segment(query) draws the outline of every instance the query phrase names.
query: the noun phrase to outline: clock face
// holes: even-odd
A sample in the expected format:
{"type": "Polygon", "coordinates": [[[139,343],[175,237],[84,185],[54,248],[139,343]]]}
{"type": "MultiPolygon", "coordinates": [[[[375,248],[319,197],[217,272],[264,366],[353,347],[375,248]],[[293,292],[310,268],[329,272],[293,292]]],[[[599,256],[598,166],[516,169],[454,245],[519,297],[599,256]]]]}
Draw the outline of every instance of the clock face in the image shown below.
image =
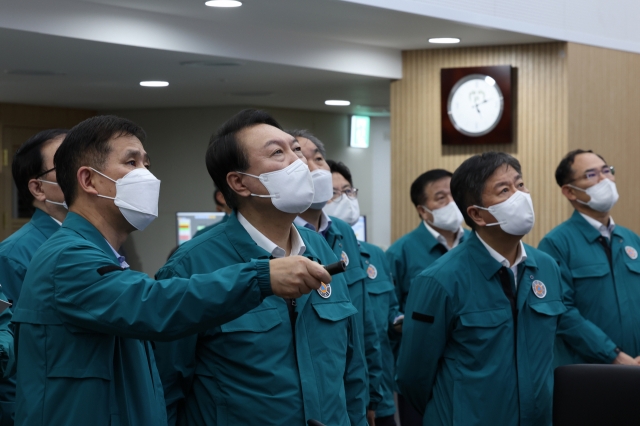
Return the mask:
{"type": "Polygon", "coordinates": [[[458,131],[469,136],[482,136],[492,131],[501,119],[504,107],[502,92],[492,77],[481,74],[471,74],[459,80],[453,87],[449,95],[447,108],[448,114],[453,124],[458,131]]]}

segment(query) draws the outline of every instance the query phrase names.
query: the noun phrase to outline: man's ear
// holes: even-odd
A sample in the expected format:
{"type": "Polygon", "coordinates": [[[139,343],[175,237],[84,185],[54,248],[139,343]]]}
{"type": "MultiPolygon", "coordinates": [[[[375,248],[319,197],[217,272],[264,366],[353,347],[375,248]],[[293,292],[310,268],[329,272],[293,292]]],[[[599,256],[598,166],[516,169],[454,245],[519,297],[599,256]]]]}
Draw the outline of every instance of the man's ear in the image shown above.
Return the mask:
{"type": "Polygon", "coordinates": [[[467,214],[475,224],[479,227],[481,227],[486,226],[486,222],[482,216],[481,213],[481,209],[478,208],[474,206],[470,206],[468,207],[467,208],[467,214]]]}
{"type": "Polygon", "coordinates": [[[420,205],[415,206],[415,207],[418,214],[423,221],[427,221],[430,219],[432,219],[426,210],[420,205]]]}
{"type": "Polygon", "coordinates": [[[562,193],[565,197],[571,201],[576,201],[578,197],[575,194],[575,189],[570,187],[567,185],[563,185],[561,188],[562,193]]]}
{"type": "Polygon", "coordinates": [[[42,189],[43,182],[42,184],[42,182],[37,180],[38,179],[32,179],[28,182],[28,186],[29,190],[33,196],[36,200],[44,202],[46,198],[46,197],[42,189]]]}
{"type": "Polygon", "coordinates": [[[89,167],[83,166],[78,169],[77,174],[77,178],[79,190],[89,194],[96,195],[100,194],[95,186],[94,175],[89,167]]]}
{"type": "Polygon", "coordinates": [[[232,190],[242,197],[250,197],[252,192],[244,185],[243,180],[243,175],[236,172],[229,172],[226,177],[227,183],[232,190]]]}

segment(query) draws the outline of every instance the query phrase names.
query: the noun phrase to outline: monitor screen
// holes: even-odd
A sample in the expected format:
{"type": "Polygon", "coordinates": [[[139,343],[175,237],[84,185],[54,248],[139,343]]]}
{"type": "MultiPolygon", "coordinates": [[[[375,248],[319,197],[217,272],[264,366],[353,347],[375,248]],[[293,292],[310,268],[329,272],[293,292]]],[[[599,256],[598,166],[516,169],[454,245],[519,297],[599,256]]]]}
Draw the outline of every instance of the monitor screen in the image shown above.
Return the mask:
{"type": "Polygon", "coordinates": [[[180,245],[193,238],[193,237],[198,231],[223,220],[226,213],[222,212],[176,212],[177,222],[177,237],[178,245],[180,245]]]}
{"type": "Polygon", "coordinates": [[[366,217],[364,216],[360,216],[358,220],[352,227],[356,236],[356,238],[360,241],[366,241],[366,217]]]}

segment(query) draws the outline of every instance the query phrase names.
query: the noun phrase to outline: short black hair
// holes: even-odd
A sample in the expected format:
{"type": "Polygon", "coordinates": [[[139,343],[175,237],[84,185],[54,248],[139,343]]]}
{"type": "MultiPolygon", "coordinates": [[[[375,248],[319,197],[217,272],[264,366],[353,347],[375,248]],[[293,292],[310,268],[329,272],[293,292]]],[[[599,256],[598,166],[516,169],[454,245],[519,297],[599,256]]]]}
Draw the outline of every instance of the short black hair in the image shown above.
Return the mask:
{"type": "Polygon", "coordinates": [[[572,166],[574,162],[577,155],[587,153],[593,153],[602,159],[606,164],[606,160],[599,154],[595,153],[591,150],[576,149],[568,153],[561,161],[556,169],[555,174],[556,183],[561,187],[566,184],[571,182],[573,179],[573,173],[572,166]]]}
{"type": "Polygon", "coordinates": [[[452,177],[452,173],[443,169],[433,169],[422,174],[411,184],[410,193],[412,203],[417,207],[426,203],[427,199],[424,190],[428,184],[439,180],[446,177],[452,177]]]}
{"type": "Polygon", "coordinates": [[[237,197],[235,193],[229,186],[226,179],[229,172],[246,170],[250,167],[247,155],[243,147],[236,138],[237,133],[246,128],[261,124],[266,124],[282,130],[278,122],[265,111],[253,109],[245,109],[236,114],[224,123],[211,137],[206,153],[206,167],[215,185],[222,193],[228,206],[233,209],[237,209],[237,197]]]}
{"type": "Polygon", "coordinates": [[[319,140],[319,139],[308,130],[304,129],[295,129],[293,130],[286,130],[287,133],[296,138],[301,137],[305,138],[311,141],[316,147],[322,156],[322,157],[326,159],[326,150],[323,142],[319,140]]]}
{"type": "Polygon", "coordinates": [[[507,153],[501,152],[488,152],[473,156],[463,162],[456,170],[453,174],[451,182],[451,188],[452,196],[457,206],[462,213],[466,224],[475,230],[475,222],[467,215],[467,208],[474,205],[483,206],[482,201],[482,196],[487,179],[501,166],[506,165],[512,168],[521,174],[521,166],[517,159],[507,153]]]}
{"type": "Polygon", "coordinates": [[[351,173],[349,169],[345,164],[341,162],[337,162],[333,160],[326,160],[326,161],[330,168],[331,173],[338,173],[344,177],[348,181],[351,186],[353,186],[353,182],[351,173]]]}
{"type": "Polygon", "coordinates": [[[18,191],[18,205],[19,211],[25,211],[32,215],[35,210],[33,206],[34,198],[29,189],[28,185],[30,180],[43,174],[44,170],[43,161],[42,150],[50,141],[68,133],[69,129],[50,129],[39,132],[31,137],[18,148],[14,155],[12,163],[12,175],[18,191]]]}
{"type": "Polygon", "coordinates": [[[110,140],[125,136],[134,136],[144,143],[146,135],[143,129],[136,124],[126,119],[109,115],[103,115],[87,119],[72,128],[57,151],[54,157],[58,183],[63,193],[68,207],[73,204],[77,195],[77,172],[80,167],[90,166],[98,170],[103,168],[108,156],[111,151],[110,140]]]}

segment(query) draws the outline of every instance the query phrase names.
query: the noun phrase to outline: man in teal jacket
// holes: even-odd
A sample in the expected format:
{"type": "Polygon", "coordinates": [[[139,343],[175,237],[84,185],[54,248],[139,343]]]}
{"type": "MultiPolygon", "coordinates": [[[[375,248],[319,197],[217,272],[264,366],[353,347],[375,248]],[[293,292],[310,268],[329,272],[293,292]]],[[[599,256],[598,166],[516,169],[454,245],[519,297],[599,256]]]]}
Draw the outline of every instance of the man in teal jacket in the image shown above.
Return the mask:
{"type": "Polygon", "coordinates": [[[561,315],[567,310],[563,303],[559,268],[549,256],[521,242],[521,238],[530,231],[534,223],[534,214],[529,192],[523,182],[518,161],[508,154],[489,152],[469,158],[454,173],[451,183],[452,194],[467,223],[474,231],[465,243],[441,258],[417,277],[412,284],[405,314],[402,342],[397,367],[397,382],[402,393],[424,417],[424,425],[503,425],[538,426],[551,425],[553,346],[561,315]]]}
{"type": "Polygon", "coordinates": [[[331,278],[317,264],[300,257],[272,260],[255,260],[207,274],[157,281],[140,272],[131,271],[117,251],[132,231],[145,228],[157,214],[159,182],[148,170],[149,159],[142,145],[144,131],[132,122],[112,116],[101,116],[86,120],[72,129],[54,157],[58,181],[71,210],[63,225],[34,255],[23,284],[20,302],[12,319],[17,325],[17,364],[16,425],[164,425],[166,420],[163,392],[149,340],[169,340],[182,337],[231,321],[259,305],[263,299],[274,293],[288,297],[310,291],[331,278]]]}
{"type": "MultiPolygon", "coordinates": [[[[421,220],[416,229],[397,240],[386,252],[396,290],[397,297],[400,305],[400,311],[404,312],[412,280],[425,269],[450,250],[456,247],[468,236],[468,232],[462,228],[462,216],[452,198],[450,188],[451,172],[440,169],[434,169],[421,174],[412,184],[410,190],[411,199],[421,220]]],[[[422,418],[404,398],[401,394],[398,394],[398,409],[401,422],[404,426],[415,426],[422,424],[422,418]]],[[[400,336],[396,336],[393,342],[394,351],[397,355],[399,344],[400,336]]]]}
{"type": "Polygon", "coordinates": [[[618,197],[613,170],[602,157],[590,151],[574,150],[566,155],[557,168],[555,176],[558,185],[575,210],[571,218],[554,229],[540,242],[539,249],[551,255],[560,265],[567,304],[577,309],[585,334],[585,341],[590,343],[590,352],[595,352],[597,356],[573,346],[563,338],[559,337],[556,343],[556,365],[576,363],[616,363],[637,365],[640,358],[640,260],[637,255],[640,248],[640,238],[630,230],[614,223],[610,211],[618,197]]]}
{"type": "MultiPolygon", "coordinates": [[[[179,341],[157,345],[156,352],[160,372],[167,396],[167,406],[170,423],[211,426],[263,424],[303,425],[311,418],[328,425],[365,425],[365,368],[355,321],[356,308],[350,303],[347,287],[342,275],[336,275],[329,287],[292,301],[273,296],[266,298],[260,306],[231,322],[179,341]]],[[[158,273],[157,278],[181,277],[251,260],[303,255],[325,265],[338,261],[322,237],[311,231],[292,226],[297,211],[304,211],[311,203],[314,192],[313,183],[296,139],[281,130],[279,124],[264,111],[244,110],[226,122],[212,138],[206,157],[209,173],[229,204],[235,209],[227,222],[182,245],[158,273]]]]}
{"type": "MultiPolygon", "coordinates": [[[[398,310],[398,303],[384,251],[378,247],[365,241],[358,241],[362,263],[366,273],[365,286],[371,302],[372,311],[378,332],[383,370],[381,382],[381,389],[382,399],[376,408],[375,421],[376,426],[396,426],[395,419],[396,407],[394,398],[395,382],[395,360],[389,336],[398,336],[394,323],[402,317],[398,310]]],[[[346,191],[354,191],[352,176],[348,167],[341,162],[326,160],[331,169],[334,194],[346,191]]],[[[342,218],[349,220],[348,214],[342,218]]],[[[339,210],[335,214],[343,213],[339,210]]]]}
{"type": "MultiPolygon", "coordinates": [[[[352,303],[358,310],[357,320],[361,343],[367,362],[367,374],[369,391],[367,415],[369,423],[373,424],[377,407],[382,400],[381,385],[383,371],[379,337],[369,295],[365,287],[366,272],[361,261],[358,243],[350,224],[324,211],[327,207],[331,213],[338,202],[329,208],[331,203],[327,203],[334,195],[330,168],[326,161],[326,154],[323,143],[307,130],[294,130],[289,133],[298,140],[301,146],[301,150],[307,161],[314,180],[316,191],[328,195],[317,201],[295,219],[295,224],[315,231],[323,236],[337,257],[345,262],[347,266],[344,277],[348,285],[352,303]]],[[[355,212],[353,200],[358,194],[355,190],[350,196],[344,195],[345,201],[350,203],[350,218],[355,221],[359,216],[359,209],[355,212]]],[[[341,198],[343,193],[336,193],[334,197],[341,198]]]]}
{"type": "MultiPolygon", "coordinates": [[[[15,305],[19,299],[21,287],[30,262],[37,249],[59,228],[67,213],[62,192],[57,183],[53,159],[55,153],[68,131],[61,129],[53,129],[40,132],[27,140],[15,153],[12,164],[12,174],[18,193],[19,207],[33,214],[30,221],[9,237],[0,243],[0,283],[8,301],[15,305]]],[[[0,377],[0,426],[13,424],[13,417],[15,410],[15,377],[0,377]]],[[[11,316],[9,309],[3,316],[11,316]]]]}
{"type": "Polygon", "coordinates": [[[421,222],[415,230],[405,235],[392,244],[386,252],[395,284],[401,311],[405,308],[412,280],[425,269],[450,250],[458,246],[469,233],[461,227],[463,218],[452,198],[450,188],[451,172],[439,168],[425,172],[412,183],[410,191],[411,199],[420,218],[421,222]]]}

